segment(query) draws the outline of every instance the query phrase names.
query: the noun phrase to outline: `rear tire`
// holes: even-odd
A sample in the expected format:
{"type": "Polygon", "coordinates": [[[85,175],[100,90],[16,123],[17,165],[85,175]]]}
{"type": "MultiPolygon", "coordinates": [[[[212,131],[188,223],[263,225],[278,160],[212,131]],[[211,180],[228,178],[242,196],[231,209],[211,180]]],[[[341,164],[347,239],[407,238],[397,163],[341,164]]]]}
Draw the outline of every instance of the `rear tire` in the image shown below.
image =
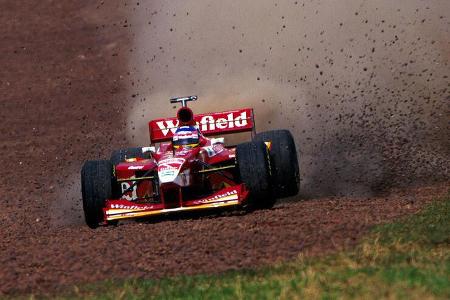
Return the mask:
{"type": "Polygon", "coordinates": [[[269,208],[273,206],[275,202],[275,199],[272,195],[270,172],[270,164],[266,145],[263,142],[255,141],[239,144],[236,149],[236,156],[240,179],[246,186],[250,192],[249,198],[247,203],[246,208],[250,210],[260,208],[269,208]]]}
{"type": "Polygon", "coordinates": [[[105,205],[105,200],[111,198],[112,194],[112,165],[110,161],[104,160],[99,160],[97,161],[87,161],[83,166],[81,172],[81,181],[82,189],[83,207],[86,223],[90,228],[94,228],[98,227],[100,223],[104,221],[103,208],[105,205]]]}
{"type": "Polygon", "coordinates": [[[131,147],[133,148],[128,148],[116,150],[112,152],[110,160],[112,164],[112,165],[116,165],[120,163],[125,161],[126,159],[135,158],[140,158],[145,159],[149,158],[148,152],[147,154],[142,152],[142,147],[131,147]]]}
{"type": "Polygon", "coordinates": [[[256,134],[255,141],[271,142],[271,148],[270,152],[272,171],[272,175],[274,186],[274,191],[276,194],[277,198],[283,198],[298,195],[300,184],[300,178],[299,167],[295,143],[291,133],[287,130],[274,130],[256,134]]]}

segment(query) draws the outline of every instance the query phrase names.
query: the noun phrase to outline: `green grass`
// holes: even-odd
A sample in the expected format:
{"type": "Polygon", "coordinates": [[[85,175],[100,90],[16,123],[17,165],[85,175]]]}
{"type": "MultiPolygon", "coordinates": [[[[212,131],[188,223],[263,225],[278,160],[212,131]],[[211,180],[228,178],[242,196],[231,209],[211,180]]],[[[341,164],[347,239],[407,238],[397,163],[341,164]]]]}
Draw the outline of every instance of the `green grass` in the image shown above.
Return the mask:
{"type": "Polygon", "coordinates": [[[351,298],[378,299],[382,298],[407,299],[450,299],[450,196],[434,203],[420,213],[395,223],[378,226],[354,250],[324,257],[299,257],[294,261],[273,266],[252,270],[235,271],[217,275],[182,276],[157,280],[140,280],[109,281],[76,288],[61,298],[126,299],[329,299],[351,298]]]}

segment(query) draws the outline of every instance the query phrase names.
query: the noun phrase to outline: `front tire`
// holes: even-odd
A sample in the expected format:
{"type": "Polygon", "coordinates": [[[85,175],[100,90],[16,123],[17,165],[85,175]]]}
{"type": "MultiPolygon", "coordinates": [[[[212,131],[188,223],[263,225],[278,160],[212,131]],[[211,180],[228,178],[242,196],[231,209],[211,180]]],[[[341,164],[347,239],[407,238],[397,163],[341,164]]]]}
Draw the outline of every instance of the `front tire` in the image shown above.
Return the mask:
{"type": "Polygon", "coordinates": [[[236,149],[236,156],[239,173],[240,178],[245,185],[249,189],[250,193],[246,208],[250,210],[260,208],[269,208],[273,206],[275,202],[275,199],[272,195],[272,191],[270,177],[270,164],[266,145],[263,142],[255,141],[239,144],[236,149]]]}
{"type": "Polygon", "coordinates": [[[96,161],[87,161],[83,166],[81,172],[81,181],[82,189],[83,207],[86,223],[90,228],[94,228],[98,227],[100,223],[104,221],[103,208],[105,205],[105,200],[111,198],[112,194],[112,165],[110,161],[106,160],[98,160],[96,161]]]}
{"type": "Polygon", "coordinates": [[[277,198],[283,198],[297,195],[300,187],[300,174],[296,148],[294,140],[289,130],[275,130],[271,131],[262,132],[256,135],[255,141],[271,142],[271,147],[270,154],[272,166],[272,176],[274,184],[274,191],[276,194],[277,198]]]}

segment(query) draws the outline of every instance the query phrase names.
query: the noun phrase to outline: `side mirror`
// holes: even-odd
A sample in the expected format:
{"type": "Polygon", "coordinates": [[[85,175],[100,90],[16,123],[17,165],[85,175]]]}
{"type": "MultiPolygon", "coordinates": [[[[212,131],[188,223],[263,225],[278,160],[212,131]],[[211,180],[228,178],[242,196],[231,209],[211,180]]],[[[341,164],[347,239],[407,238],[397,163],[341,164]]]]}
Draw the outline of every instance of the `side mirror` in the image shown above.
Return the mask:
{"type": "Polygon", "coordinates": [[[156,152],[156,148],[155,146],[151,146],[149,147],[142,147],[142,153],[148,153],[146,152],[154,153],[156,152]]]}
{"type": "Polygon", "coordinates": [[[222,137],[218,138],[211,138],[210,140],[212,145],[218,143],[224,144],[224,138],[222,137]]]}

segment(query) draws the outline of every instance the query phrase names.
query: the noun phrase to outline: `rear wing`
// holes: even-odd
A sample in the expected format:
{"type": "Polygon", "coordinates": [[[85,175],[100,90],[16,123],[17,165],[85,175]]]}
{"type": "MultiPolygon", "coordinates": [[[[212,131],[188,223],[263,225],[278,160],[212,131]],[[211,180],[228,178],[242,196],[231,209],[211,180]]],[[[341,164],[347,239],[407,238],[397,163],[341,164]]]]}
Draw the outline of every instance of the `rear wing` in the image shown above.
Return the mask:
{"type": "MultiPolygon", "coordinates": [[[[213,113],[209,113],[194,115],[194,119],[199,129],[203,135],[208,136],[222,134],[229,134],[249,131],[253,131],[255,127],[253,108],[244,108],[242,109],[213,113]]],[[[152,143],[170,141],[178,126],[179,122],[178,118],[166,118],[149,121],[149,126],[150,138],[152,143]]]]}

